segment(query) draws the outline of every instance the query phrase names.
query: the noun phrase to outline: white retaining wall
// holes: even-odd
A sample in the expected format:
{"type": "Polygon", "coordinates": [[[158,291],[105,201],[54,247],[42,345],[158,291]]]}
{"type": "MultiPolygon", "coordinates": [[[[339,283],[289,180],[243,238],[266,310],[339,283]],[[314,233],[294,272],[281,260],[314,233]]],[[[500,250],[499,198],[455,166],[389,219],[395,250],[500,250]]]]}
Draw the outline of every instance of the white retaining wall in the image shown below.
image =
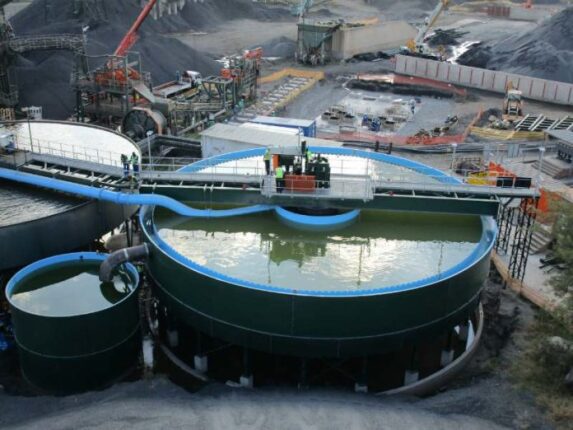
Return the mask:
{"type": "Polygon", "coordinates": [[[505,94],[505,89],[508,82],[512,81],[514,86],[522,92],[525,98],[546,102],[567,105],[573,105],[573,84],[547,80],[509,73],[459,65],[409,56],[396,55],[395,73],[432,79],[457,85],[505,94]]]}

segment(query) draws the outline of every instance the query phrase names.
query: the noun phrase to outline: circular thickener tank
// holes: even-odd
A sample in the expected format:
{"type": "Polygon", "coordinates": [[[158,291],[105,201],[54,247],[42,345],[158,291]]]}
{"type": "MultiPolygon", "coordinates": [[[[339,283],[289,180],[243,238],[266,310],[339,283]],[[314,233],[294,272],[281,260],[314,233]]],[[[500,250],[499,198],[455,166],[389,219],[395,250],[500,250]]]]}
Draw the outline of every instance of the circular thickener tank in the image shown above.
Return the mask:
{"type": "MultiPolygon", "coordinates": [[[[137,208],[117,205],[107,202],[88,200],[0,179],[0,271],[17,268],[49,256],[70,252],[86,247],[96,239],[109,232],[131,217],[137,208]]],[[[105,128],[79,123],[51,121],[21,121],[6,124],[3,130],[13,134],[17,151],[14,155],[13,161],[17,166],[24,161],[34,159],[41,165],[80,167],[87,162],[101,164],[108,168],[113,167],[120,168],[121,154],[141,153],[138,146],[128,138],[105,128]]],[[[8,163],[12,158],[7,157],[3,160],[8,163]]]]}
{"type": "Polygon", "coordinates": [[[100,283],[98,275],[99,267],[106,255],[92,253],[73,253],[48,258],[32,264],[17,272],[6,287],[6,296],[10,304],[22,373],[25,379],[36,387],[49,392],[65,394],[103,387],[122,377],[133,368],[139,355],[140,343],[138,296],[139,275],[135,267],[129,264],[122,265],[116,271],[112,282],[100,283]]]}
{"type": "Polygon", "coordinates": [[[123,221],[131,217],[137,208],[116,205],[108,202],[89,200],[20,184],[9,181],[0,180],[0,200],[3,204],[0,208],[0,271],[20,267],[50,256],[73,251],[87,246],[97,238],[117,227],[123,221]]]}
{"type": "MultiPolygon", "coordinates": [[[[280,210],[222,219],[186,219],[152,207],[143,207],[140,213],[144,236],[152,251],[147,264],[156,286],[155,291],[174,321],[193,327],[210,336],[259,351],[303,357],[360,357],[397,350],[406,344],[437,336],[468,319],[478,306],[481,289],[489,271],[490,252],[495,240],[497,226],[491,217],[425,213],[422,204],[419,209],[401,213],[382,210],[364,210],[352,224],[343,224],[339,229],[310,231],[285,223],[280,210]]],[[[364,172],[375,179],[387,180],[400,178],[411,181],[451,183],[456,180],[432,168],[397,157],[335,148],[312,148],[328,156],[334,173],[343,166],[357,175],[364,172]]],[[[262,150],[225,154],[218,166],[216,157],[192,167],[195,172],[230,166],[237,171],[262,168],[262,150]]]]}

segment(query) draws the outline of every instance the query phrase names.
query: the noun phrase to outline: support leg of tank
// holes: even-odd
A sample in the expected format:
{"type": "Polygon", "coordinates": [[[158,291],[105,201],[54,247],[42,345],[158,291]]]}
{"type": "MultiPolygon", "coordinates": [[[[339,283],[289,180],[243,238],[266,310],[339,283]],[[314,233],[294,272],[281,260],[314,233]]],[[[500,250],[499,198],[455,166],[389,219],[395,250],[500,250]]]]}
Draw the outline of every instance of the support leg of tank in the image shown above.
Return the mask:
{"type": "Polygon", "coordinates": [[[358,393],[368,393],[368,357],[363,357],[362,360],[360,373],[358,378],[354,386],[354,391],[358,393]]]}
{"type": "Polygon", "coordinates": [[[128,247],[131,247],[133,242],[132,239],[131,225],[131,221],[130,220],[126,220],[125,223],[125,227],[127,243],[128,247]]]}
{"type": "Polygon", "coordinates": [[[459,338],[462,342],[466,342],[468,338],[469,334],[469,321],[465,321],[465,322],[459,325],[459,332],[458,336],[459,338]]]}
{"type": "Polygon", "coordinates": [[[148,378],[153,376],[153,372],[155,363],[154,352],[154,342],[151,336],[145,335],[142,341],[143,358],[144,370],[144,377],[148,378]]]}
{"type": "Polygon", "coordinates": [[[414,346],[411,351],[407,366],[406,367],[404,377],[404,385],[411,385],[419,380],[418,357],[418,349],[414,346]]]}
{"type": "Polygon", "coordinates": [[[308,389],[309,385],[308,384],[308,360],[305,358],[301,358],[300,363],[300,377],[298,385],[298,389],[300,390],[304,390],[308,389]]]}
{"type": "Polygon", "coordinates": [[[455,330],[450,330],[447,335],[446,344],[443,349],[441,353],[441,358],[440,363],[442,367],[446,367],[448,365],[453,361],[454,355],[453,340],[454,342],[455,330]]]}
{"type": "Polygon", "coordinates": [[[168,313],[167,318],[167,326],[166,330],[167,340],[169,347],[174,348],[179,345],[179,333],[177,329],[177,325],[174,316],[168,313]]]}
{"type": "Polygon", "coordinates": [[[207,373],[208,369],[208,357],[204,353],[203,348],[203,344],[202,333],[198,330],[196,330],[196,353],[194,356],[194,368],[199,372],[203,373],[207,373]]]}
{"type": "Polygon", "coordinates": [[[254,378],[253,378],[251,362],[251,354],[248,348],[243,348],[243,372],[240,378],[239,382],[241,387],[246,388],[253,388],[254,378]]]}

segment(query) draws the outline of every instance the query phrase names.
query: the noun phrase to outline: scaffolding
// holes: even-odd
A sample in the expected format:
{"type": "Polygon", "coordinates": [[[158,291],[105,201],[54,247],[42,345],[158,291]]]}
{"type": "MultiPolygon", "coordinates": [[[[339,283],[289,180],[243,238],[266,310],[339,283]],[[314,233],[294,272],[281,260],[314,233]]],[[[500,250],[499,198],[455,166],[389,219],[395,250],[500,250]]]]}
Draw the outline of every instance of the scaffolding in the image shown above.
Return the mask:
{"type": "Polygon", "coordinates": [[[497,219],[498,227],[498,237],[495,245],[495,249],[498,254],[502,256],[507,256],[509,252],[508,267],[508,273],[513,279],[523,282],[526,271],[528,258],[530,254],[532,238],[534,230],[538,201],[538,199],[521,199],[516,201],[510,199],[500,205],[497,219]]]}

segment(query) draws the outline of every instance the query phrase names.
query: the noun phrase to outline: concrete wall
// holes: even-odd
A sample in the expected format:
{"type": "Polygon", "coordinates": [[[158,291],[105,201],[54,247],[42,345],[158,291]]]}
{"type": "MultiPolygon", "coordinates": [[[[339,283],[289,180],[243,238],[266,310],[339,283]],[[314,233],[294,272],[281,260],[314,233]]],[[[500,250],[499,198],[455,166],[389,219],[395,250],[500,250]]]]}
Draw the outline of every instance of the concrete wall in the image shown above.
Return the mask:
{"type": "Polygon", "coordinates": [[[398,48],[405,45],[408,40],[415,38],[417,32],[415,28],[404,21],[392,21],[374,25],[369,25],[358,27],[346,27],[338,31],[333,35],[332,46],[332,55],[335,60],[342,60],[350,58],[357,54],[371,52],[381,51],[394,48],[398,48]]]}
{"type": "Polygon", "coordinates": [[[518,6],[510,8],[509,19],[516,20],[531,21],[536,22],[552,15],[548,10],[536,7],[528,9],[523,7],[518,6]]]}
{"type": "Polygon", "coordinates": [[[511,81],[522,92],[525,98],[546,102],[565,105],[573,105],[573,84],[547,80],[509,73],[458,65],[408,56],[396,55],[395,73],[427,78],[456,85],[500,93],[504,94],[507,83],[511,81]]]}

